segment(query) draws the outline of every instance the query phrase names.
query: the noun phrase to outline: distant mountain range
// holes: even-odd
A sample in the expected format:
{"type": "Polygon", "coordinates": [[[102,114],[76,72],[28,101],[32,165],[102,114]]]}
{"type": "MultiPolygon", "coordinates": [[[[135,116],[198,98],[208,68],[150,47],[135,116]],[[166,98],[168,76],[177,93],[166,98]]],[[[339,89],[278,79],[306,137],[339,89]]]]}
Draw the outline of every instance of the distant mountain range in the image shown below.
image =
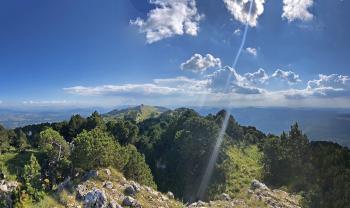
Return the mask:
{"type": "MultiPolygon", "coordinates": [[[[293,123],[298,122],[304,133],[306,133],[311,140],[324,140],[337,142],[342,145],[350,147],[350,109],[322,109],[300,108],[255,108],[237,108],[231,109],[231,113],[241,125],[253,126],[266,133],[280,134],[284,131],[288,131],[290,127],[293,123]]],[[[6,127],[11,128],[37,123],[62,121],[70,118],[74,114],[79,114],[86,116],[92,113],[94,109],[79,109],[48,111],[31,111],[9,110],[0,109],[0,124],[6,127]]],[[[162,113],[170,109],[158,106],[141,105],[137,106],[122,107],[111,111],[104,109],[98,111],[102,113],[105,120],[109,120],[119,118],[128,118],[140,122],[148,118],[159,116],[162,113]]],[[[222,108],[210,107],[191,107],[201,114],[206,115],[210,113],[215,114],[222,108]]]]}
{"type": "MultiPolygon", "coordinates": [[[[290,127],[293,123],[297,122],[305,134],[312,140],[321,140],[337,142],[342,145],[350,147],[350,109],[324,109],[302,108],[255,108],[237,108],[231,109],[231,113],[241,125],[254,126],[258,129],[266,133],[280,134],[284,131],[288,131],[290,127]]],[[[215,108],[209,107],[199,108],[193,107],[196,111],[204,115],[211,113],[213,114],[222,108],[215,108]]]]}

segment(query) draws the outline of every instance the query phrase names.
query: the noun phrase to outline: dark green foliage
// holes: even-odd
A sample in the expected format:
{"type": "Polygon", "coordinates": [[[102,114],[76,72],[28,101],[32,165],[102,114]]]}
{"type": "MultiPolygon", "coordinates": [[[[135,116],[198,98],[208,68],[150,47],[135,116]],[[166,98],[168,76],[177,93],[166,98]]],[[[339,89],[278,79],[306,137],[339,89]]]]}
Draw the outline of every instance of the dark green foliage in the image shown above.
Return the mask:
{"type": "Polygon", "coordinates": [[[13,145],[17,148],[20,150],[18,151],[22,151],[26,149],[30,148],[26,134],[20,129],[19,128],[16,132],[16,134],[13,145]]]}
{"type": "Polygon", "coordinates": [[[91,116],[88,117],[86,123],[86,127],[84,127],[88,130],[91,130],[97,128],[95,127],[104,128],[105,126],[105,124],[101,115],[96,111],[94,112],[93,112],[91,116]]]}
{"type": "Polygon", "coordinates": [[[135,144],[137,141],[138,129],[137,125],[131,122],[131,121],[118,120],[116,121],[111,121],[107,123],[107,128],[109,132],[111,132],[114,137],[117,138],[118,142],[124,145],[129,144],[135,144]]]}
{"type": "Polygon", "coordinates": [[[63,127],[62,130],[63,135],[65,135],[66,140],[71,141],[80,133],[81,133],[84,128],[86,125],[86,119],[79,115],[73,115],[66,126],[63,127]]]}
{"type": "Polygon", "coordinates": [[[314,170],[309,182],[314,185],[310,193],[307,194],[305,201],[311,205],[310,207],[347,207],[350,203],[350,150],[333,143],[327,142],[311,142],[311,163],[313,164],[314,170]]]}
{"type": "Polygon", "coordinates": [[[51,128],[49,128],[40,133],[39,146],[39,150],[45,154],[44,166],[46,171],[45,170],[45,175],[49,178],[50,186],[51,187],[61,181],[70,174],[69,169],[70,162],[69,158],[70,154],[70,146],[59,133],[51,128]]]}
{"type": "Polygon", "coordinates": [[[33,200],[38,201],[42,198],[44,193],[41,181],[41,168],[35,156],[32,154],[30,158],[30,159],[29,163],[24,166],[23,176],[24,188],[24,189],[28,195],[32,197],[33,200]]]}
{"type": "Polygon", "coordinates": [[[4,127],[0,125],[0,154],[9,150],[10,148],[10,141],[9,137],[8,132],[4,127]]]}
{"type": "Polygon", "coordinates": [[[207,164],[208,159],[211,153],[217,137],[219,129],[215,122],[207,120],[191,110],[187,109],[178,109],[175,114],[167,129],[162,135],[162,139],[155,145],[154,153],[153,170],[160,189],[164,191],[171,190],[177,195],[185,198],[185,200],[191,200],[193,196],[197,193],[201,179],[207,164]]]}
{"type": "MultiPolygon", "coordinates": [[[[38,180],[31,178],[25,180],[29,183],[26,189],[35,198],[39,198],[35,194],[35,190],[41,191],[39,184],[41,174],[43,179],[48,179],[52,188],[63,179],[68,176],[74,176],[75,171],[83,171],[107,167],[115,167],[128,178],[150,186],[156,187],[165,192],[170,190],[179,198],[185,201],[194,201],[196,195],[224,119],[226,111],[222,110],[215,115],[201,116],[191,109],[183,108],[165,112],[155,116],[148,114],[147,108],[143,108],[142,114],[136,114],[140,119],[135,120],[119,118],[112,118],[106,125],[99,113],[95,112],[86,119],[78,115],[72,116],[70,120],[51,124],[46,123],[18,128],[14,130],[7,130],[0,126],[0,153],[6,153],[2,159],[9,158],[3,163],[9,175],[25,176],[23,168],[25,163],[29,160],[30,153],[35,153],[40,163],[42,171],[33,158],[26,166],[27,178],[28,172],[36,170],[38,180]],[[141,118],[140,115],[148,115],[141,118]]],[[[254,127],[248,127],[240,126],[231,115],[228,124],[214,169],[205,198],[210,199],[224,192],[228,193],[232,196],[236,196],[245,191],[252,178],[260,178],[260,171],[263,166],[262,178],[269,186],[278,188],[283,187],[292,192],[298,192],[304,196],[303,203],[305,207],[346,207],[350,202],[350,156],[349,149],[331,143],[321,142],[309,142],[307,137],[302,133],[297,124],[293,125],[289,133],[284,133],[280,136],[266,135],[254,127]]]]}
{"type": "Polygon", "coordinates": [[[85,130],[76,137],[73,141],[74,148],[71,156],[73,164],[76,168],[80,168],[86,170],[95,169],[101,167],[107,167],[115,164],[119,162],[120,156],[120,147],[108,133],[99,128],[96,128],[89,132],[85,130]]]}
{"type": "Polygon", "coordinates": [[[285,186],[292,192],[302,192],[304,196],[303,204],[307,207],[332,207],[336,208],[347,207],[350,203],[350,151],[346,148],[330,143],[323,142],[309,143],[306,137],[299,129],[297,124],[292,126],[288,135],[284,133],[279,137],[271,137],[266,140],[263,147],[264,153],[264,172],[265,180],[271,185],[278,187],[285,186]]]}
{"type": "Polygon", "coordinates": [[[132,145],[129,145],[125,148],[127,149],[127,153],[129,157],[128,161],[123,169],[124,174],[126,178],[137,181],[138,182],[142,184],[147,185],[151,187],[156,188],[156,185],[154,181],[153,182],[153,177],[151,171],[149,167],[146,163],[145,161],[145,157],[137,151],[136,147],[132,145]]]}

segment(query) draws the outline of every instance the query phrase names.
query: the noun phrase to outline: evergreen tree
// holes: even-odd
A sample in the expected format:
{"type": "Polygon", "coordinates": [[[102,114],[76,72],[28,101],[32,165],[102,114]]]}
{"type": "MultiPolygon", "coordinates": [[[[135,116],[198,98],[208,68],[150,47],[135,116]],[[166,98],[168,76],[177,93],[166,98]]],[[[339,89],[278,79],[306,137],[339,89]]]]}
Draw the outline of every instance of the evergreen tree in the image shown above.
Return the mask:
{"type": "Polygon", "coordinates": [[[101,128],[105,128],[105,122],[103,120],[102,116],[96,111],[94,111],[91,116],[90,116],[87,118],[86,127],[87,130],[91,130],[97,127],[101,128]]]}
{"type": "Polygon", "coordinates": [[[28,142],[26,134],[20,129],[16,131],[16,137],[14,141],[14,146],[17,148],[21,151],[22,151],[30,147],[29,143],[28,142]]]}
{"type": "Polygon", "coordinates": [[[64,179],[70,173],[69,168],[70,163],[69,158],[71,150],[69,145],[59,133],[51,128],[48,128],[40,133],[39,148],[45,155],[46,166],[45,171],[46,174],[49,179],[51,187],[58,182],[64,179]]]}
{"type": "Polygon", "coordinates": [[[120,145],[114,141],[113,137],[112,137],[106,132],[100,128],[96,128],[89,132],[85,130],[76,137],[73,141],[74,146],[72,154],[72,161],[75,167],[80,168],[86,170],[102,167],[107,167],[112,165],[123,166],[119,164],[123,162],[123,155],[119,154],[121,153],[120,145]]]}
{"type": "Polygon", "coordinates": [[[127,151],[129,155],[129,159],[124,168],[124,173],[125,177],[129,179],[134,180],[142,184],[156,188],[156,185],[154,181],[153,182],[153,177],[150,169],[145,160],[145,157],[140,153],[137,150],[134,145],[128,145],[127,147],[127,151]]]}
{"type": "Polygon", "coordinates": [[[31,196],[33,200],[38,201],[43,197],[43,194],[41,180],[41,168],[35,156],[32,154],[29,161],[24,167],[23,175],[24,185],[25,190],[29,196],[31,196]]]}

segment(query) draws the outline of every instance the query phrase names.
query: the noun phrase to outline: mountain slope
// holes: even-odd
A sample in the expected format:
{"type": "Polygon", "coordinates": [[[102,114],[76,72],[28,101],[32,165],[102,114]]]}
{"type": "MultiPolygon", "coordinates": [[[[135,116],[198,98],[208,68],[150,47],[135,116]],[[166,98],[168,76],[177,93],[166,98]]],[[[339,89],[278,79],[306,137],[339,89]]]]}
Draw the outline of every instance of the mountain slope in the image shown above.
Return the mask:
{"type": "Polygon", "coordinates": [[[169,110],[168,108],[158,106],[154,106],[144,105],[142,104],[138,106],[130,107],[123,109],[116,109],[109,112],[103,115],[103,116],[105,120],[118,119],[122,119],[124,118],[133,120],[137,122],[140,122],[146,119],[151,118],[158,117],[160,114],[169,110]]]}

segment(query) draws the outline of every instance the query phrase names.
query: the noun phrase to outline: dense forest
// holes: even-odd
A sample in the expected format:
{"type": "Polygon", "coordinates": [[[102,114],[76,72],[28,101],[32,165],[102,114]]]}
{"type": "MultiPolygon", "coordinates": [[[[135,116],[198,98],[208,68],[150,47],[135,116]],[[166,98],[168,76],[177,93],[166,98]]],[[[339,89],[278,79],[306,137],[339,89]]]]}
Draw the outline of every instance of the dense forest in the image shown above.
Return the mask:
{"type": "MultiPolygon", "coordinates": [[[[136,121],[130,117],[105,119],[97,112],[86,118],[74,114],[69,121],[31,125],[13,129],[6,129],[0,125],[0,170],[2,179],[9,178],[20,182],[21,186],[13,195],[15,207],[24,207],[28,204],[36,203],[56,189],[58,185],[68,177],[75,177],[93,169],[112,167],[120,171],[127,178],[157,189],[163,192],[172,191],[177,198],[186,202],[198,200],[198,190],[226,113],[223,109],[214,115],[202,116],[193,110],[185,108],[181,108],[161,113],[157,116],[136,121]]],[[[249,186],[251,179],[258,179],[271,186],[302,195],[303,207],[322,207],[333,208],[350,207],[350,150],[335,143],[325,142],[309,141],[299,128],[297,123],[292,124],[290,131],[278,136],[271,134],[267,135],[253,127],[239,125],[231,115],[209,185],[202,200],[211,200],[223,193],[227,193],[232,197],[238,196],[249,186]]]]}

